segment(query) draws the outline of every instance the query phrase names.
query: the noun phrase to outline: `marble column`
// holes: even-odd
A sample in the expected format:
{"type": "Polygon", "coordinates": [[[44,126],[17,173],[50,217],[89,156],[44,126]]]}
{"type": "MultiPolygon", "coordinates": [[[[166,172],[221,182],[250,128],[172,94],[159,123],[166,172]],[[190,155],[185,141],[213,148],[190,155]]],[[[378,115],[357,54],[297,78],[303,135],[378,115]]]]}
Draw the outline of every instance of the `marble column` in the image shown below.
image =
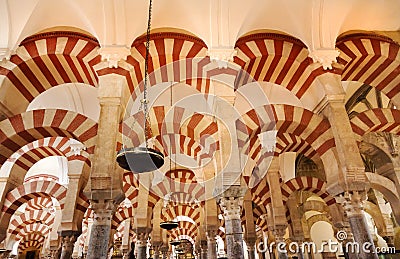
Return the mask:
{"type": "MultiPolygon", "coordinates": [[[[341,233],[345,233],[345,238],[344,240],[340,240],[342,241],[343,253],[347,259],[358,259],[358,255],[355,251],[347,250],[346,248],[346,244],[354,242],[353,234],[352,234],[350,225],[348,219],[349,218],[344,217],[343,226],[344,227],[340,230],[338,230],[343,232],[341,233]]],[[[338,236],[337,232],[336,235],[337,236],[338,236]]]]}
{"type": "Polygon", "coordinates": [[[58,259],[60,257],[59,248],[60,247],[52,246],[50,248],[50,258],[53,259],[58,259]]]}
{"type": "Polygon", "coordinates": [[[91,231],[89,245],[86,259],[106,259],[108,254],[108,250],[109,242],[111,227],[111,221],[115,208],[115,203],[111,200],[104,200],[96,201],[92,200],[91,204],[94,214],[94,218],[91,231]]]}
{"type": "Polygon", "coordinates": [[[278,249],[281,248],[279,244],[285,243],[285,241],[284,236],[286,231],[286,227],[274,227],[276,228],[272,230],[275,237],[276,247],[277,248],[276,250],[278,255],[278,259],[288,259],[288,255],[286,251],[285,253],[284,250],[287,250],[287,246],[283,247],[285,249],[278,249]]]}
{"type": "Polygon", "coordinates": [[[168,257],[168,253],[169,249],[168,245],[163,245],[160,249],[162,255],[162,259],[167,259],[168,257]]]}
{"type": "Polygon", "coordinates": [[[153,249],[154,254],[153,255],[153,259],[160,259],[160,248],[162,244],[162,242],[158,242],[160,243],[153,243],[152,247],[153,249]]]}
{"type": "Polygon", "coordinates": [[[241,223],[241,208],[243,201],[243,197],[223,197],[220,201],[220,205],[223,211],[224,218],[225,222],[225,230],[227,250],[227,254],[228,258],[233,259],[244,259],[243,238],[243,233],[241,223]]]}
{"type": "Polygon", "coordinates": [[[299,250],[297,252],[297,258],[300,259],[304,259],[304,251],[302,250],[302,246],[304,241],[304,237],[301,237],[297,238],[293,238],[291,239],[292,241],[297,243],[299,248],[299,250]]]}
{"type": "Polygon", "coordinates": [[[201,240],[200,243],[200,251],[201,249],[200,258],[203,259],[207,259],[208,257],[208,242],[205,240],[201,240]]]}
{"type": "Polygon", "coordinates": [[[149,231],[148,228],[137,228],[135,231],[137,236],[136,247],[137,251],[137,255],[136,258],[139,259],[147,259],[147,247],[148,235],[149,231]]]}
{"type": "Polygon", "coordinates": [[[71,233],[61,233],[62,245],[61,255],[60,259],[71,259],[74,247],[75,241],[76,243],[77,237],[79,235],[72,233],[72,230],[71,233]]]}
{"type": "Polygon", "coordinates": [[[6,259],[9,258],[10,254],[11,256],[11,251],[7,250],[5,251],[0,253],[0,259],[4,259],[2,258],[6,259]]]}
{"type": "Polygon", "coordinates": [[[207,251],[208,249],[207,258],[210,259],[217,259],[217,249],[216,236],[218,232],[218,228],[216,226],[214,227],[208,227],[207,232],[206,230],[207,238],[207,251]]]}
{"type": "Polygon", "coordinates": [[[359,244],[360,250],[358,254],[359,258],[368,259],[377,259],[378,257],[375,251],[375,247],[364,216],[363,213],[362,201],[366,193],[355,192],[348,192],[344,193],[341,197],[342,198],[343,206],[351,228],[355,242],[359,244]]]}
{"type": "Polygon", "coordinates": [[[248,252],[248,258],[251,259],[255,259],[255,255],[256,251],[255,252],[256,237],[252,238],[248,237],[245,241],[247,246],[248,252]]]}

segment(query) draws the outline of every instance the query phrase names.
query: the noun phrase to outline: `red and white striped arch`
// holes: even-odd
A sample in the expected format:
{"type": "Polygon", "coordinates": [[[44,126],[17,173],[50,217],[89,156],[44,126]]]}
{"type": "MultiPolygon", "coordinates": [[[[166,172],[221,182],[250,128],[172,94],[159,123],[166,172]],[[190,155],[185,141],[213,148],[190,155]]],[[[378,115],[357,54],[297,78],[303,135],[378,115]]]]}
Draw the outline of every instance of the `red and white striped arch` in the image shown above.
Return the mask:
{"type": "Polygon", "coordinates": [[[26,226],[30,224],[38,222],[46,225],[48,225],[51,229],[55,219],[55,215],[50,213],[46,211],[32,211],[26,212],[13,218],[10,223],[9,226],[7,233],[8,231],[8,239],[15,240],[15,236],[26,226]]]}
{"type": "Polygon", "coordinates": [[[50,195],[46,195],[42,197],[37,197],[29,200],[27,203],[25,210],[26,211],[31,211],[47,209],[53,207],[53,202],[50,195]]]}
{"type": "MultiPolygon", "coordinates": [[[[263,179],[259,181],[257,185],[250,190],[252,195],[252,201],[259,206],[265,206],[269,203],[271,202],[271,198],[270,193],[269,186],[265,179],[263,179]]],[[[245,179],[248,178],[246,179],[250,178],[246,176],[245,179]]]]}
{"type": "Polygon", "coordinates": [[[197,163],[198,165],[202,165],[205,161],[212,158],[212,153],[205,150],[205,148],[192,138],[183,135],[177,134],[166,134],[164,135],[159,135],[154,138],[154,148],[158,150],[166,156],[169,156],[175,154],[183,154],[193,158],[197,163]]]}
{"type": "Polygon", "coordinates": [[[198,232],[198,227],[197,225],[192,223],[193,222],[185,221],[179,221],[178,224],[178,228],[174,229],[175,230],[170,231],[170,237],[173,239],[177,239],[182,236],[188,236],[193,240],[195,240],[197,236],[198,232]]]}
{"type": "Polygon", "coordinates": [[[22,112],[35,97],[50,88],[61,84],[75,82],[83,83],[94,86],[97,85],[97,76],[92,67],[101,61],[101,59],[98,53],[99,44],[95,38],[77,32],[57,31],[37,34],[25,39],[16,50],[16,54],[12,55],[10,61],[4,62],[0,65],[0,76],[5,76],[5,84],[9,87],[5,98],[12,97],[19,106],[19,110],[15,110],[15,114],[22,112]]]}
{"type": "Polygon", "coordinates": [[[82,191],[80,191],[77,198],[76,205],[76,209],[82,213],[84,214],[88,209],[90,205],[89,199],[86,197],[82,191]]]}
{"type": "MultiPolygon", "coordinates": [[[[253,109],[240,117],[236,122],[237,133],[238,137],[238,145],[252,160],[258,161],[260,154],[260,142],[258,138],[258,134],[264,132],[272,130],[277,130],[281,140],[287,134],[297,136],[310,146],[321,157],[326,151],[335,146],[334,138],[328,121],[320,116],[308,110],[298,107],[287,105],[276,104],[272,105],[267,105],[253,109]]],[[[304,146],[303,150],[307,150],[304,146]]]]}
{"type": "Polygon", "coordinates": [[[19,244],[18,249],[19,252],[21,253],[28,249],[39,250],[42,248],[44,241],[39,240],[28,240],[30,241],[25,241],[19,244]]]}
{"type": "Polygon", "coordinates": [[[67,189],[63,186],[55,182],[43,181],[35,181],[33,182],[25,183],[14,189],[7,194],[4,203],[2,210],[4,213],[2,218],[5,219],[6,215],[8,215],[8,218],[23,204],[34,198],[39,197],[47,197],[48,195],[58,200],[62,210],[64,206],[67,189]]]}
{"type": "Polygon", "coordinates": [[[44,237],[50,233],[51,229],[51,227],[46,225],[42,223],[33,223],[25,226],[21,229],[15,237],[15,240],[19,241],[20,240],[24,240],[28,236],[29,238],[29,235],[34,234],[44,236],[44,237]]]}
{"type": "Polygon", "coordinates": [[[0,149],[1,153],[0,158],[0,163],[2,164],[15,152],[27,144],[37,140],[49,137],[61,136],[62,137],[74,138],[83,143],[87,148],[88,153],[94,153],[95,140],[97,132],[97,123],[88,118],[83,115],[74,112],[63,110],[57,110],[47,109],[45,110],[36,110],[23,113],[2,121],[0,123],[0,149]]]}
{"type": "Polygon", "coordinates": [[[350,120],[353,131],[360,141],[362,136],[370,132],[387,132],[392,133],[398,135],[400,134],[400,111],[395,109],[381,108],[376,108],[358,114],[350,120]]]}
{"type": "MultiPolygon", "coordinates": [[[[210,62],[206,54],[207,49],[205,43],[196,37],[182,33],[168,32],[160,32],[150,34],[149,65],[149,81],[150,85],[155,85],[162,82],[182,82],[194,78],[202,78],[202,68],[210,62]],[[189,61],[194,58],[199,60],[195,64],[191,61],[189,61]]],[[[112,73],[119,74],[126,78],[133,100],[135,100],[143,91],[143,81],[145,58],[145,45],[146,37],[143,36],[136,39],[131,46],[131,55],[128,56],[126,62],[119,62],[119,68],[109,68],[104,64],[100,63],[95,67],[96,71],[99,76],[112,73]]]]}
{"type": "MultiPolygon", "coordinates": [[[[176,106],[172,108],[164,106],[154,106],[149,111],[148,115],[153,137],[159,136],[163,136],[167,134],[177,134],[189,137],[200,144],[208,155],[212,154],[219,149],[219,145],[217,133],[218,129],[217,124],[211,116],[206,115],[194,112],[184,108],[176,106]],[[209,138],[213,138],[211,142],[209,138]]],[[[128,143],[134,146],[138,146],[145,142],[144,129],[144,116],[143,112],[139,112],[128,118],[121,124],[120,131],[124,136],[124,144],[128,143]]]]}
{"type": "Polygon", "coordinates": [[[337,61],[344,66],[342,73],[342,81],[357,81],[374,87],[387,95],[391,99],[398,95],[400,88],[400,75],[399,71],[400,67],[400,45],[388,37],[372,34],[357,33],[344,36],[338,40],[336,46],[339,50],[340,54],[337,61]]]}
{"type": "Polygon", "coordinates": [[[139,185],[138,177],[137,175],[132,173],[133,172],[125,172],[123,176],[123,190],[125,194],[125,197],[132,202],[132,205],[136,204],[137,207],[137,201],[135,200],[136,196],[137,198],[139,185]]]}
{"type": "Polygon", "coordinates": [[[321,65],[314,63],[310,57],[306,46],[299,40],[290,36],[272,33],[257,33],[240,38],[236,44],[236,49],[238,53],[234,58],[234,62],[241,66],[247,74],[242,72],[235,84],[236,89],[241,86],[253,81],[265,81],[274,83],[285,87],[301,100],[305,97],[308,91],[320,91],[317,84],[314,83],[316,78],[325,72],[321,65]]]}
{"type": "Polygon", "coordinates": [[[265,206],[264,205],[260,205],[253,208],[253,216],[255,220],[256,225],[260,227],[264,232],[268,231],[268,223],[266,219],[267,211],[265,206]]]}
{"type": "Polygon", "coordinates": [[[315,194],[319,197],[323,199],[328,206],[332,205],[336,203],[335,199],[330,195],[326,192],[326,182],[314,177],[303,176],[297,177],[290,180],[282,184],[281,189],[283,202],[286,203],[291,194],[297,191],[307,191],[311,192],[315,194]]]}
{"type": "Polygon", "coordinates": [[[115,213],[112,219],[112,226],[111,224],[112,229],[117,229],[124,220],[134,217],[134,209],[137,208],[137,202],[135,207],[131,206],[120,206],[115,213]]]}
{"type": "Polygon", "coordinates": [[[164,221],[171,221],[175,219],[179,216],[186,216],[192,219],[198,225],[200,225],[200,207],[198,206],[192,206],[183,204],[179,205],[177,204],[174,206],[169,206],[166,210],[164,214],[164,211],[161,215],[161,219],[164,221]]]}
{"type": "MultiPolygon", "coordinates": [[[[40,160],[50,156],[66,156],[68,160],[82,160],[90,167],[91,163],[90,162],[88,153],[82,151],[82,155],[77,156],[71,153],[70,152],[69,138],[65,137],[49,137],[34,141],[24,146],[14,153],[11,157],[7,159],[1,170],[7,175],[19,174],[23,174],[27,172],[34,164],[40,160]]],[[[41,180],[46,180],[44,178],[49,178],[53,177],[53,181],[58,181],[58,177],[42,174],[41,177],[45,177],[41,180]]],[[[37,175],[24,180],[29,181],[34,180],[39,176],[37,175]]]]}
{"type": "Polygon", "coordinates": [[[169,201],[175,204],[193,204],[197,201],[201,199],[205,192],[204,186],[197,182],[194,172],[190,170],[186,169],[175,169],[166,173],[163,181],[154,186],[150,191],[157,195],[157,197],[164,198],[167,196],[169,201]]]}

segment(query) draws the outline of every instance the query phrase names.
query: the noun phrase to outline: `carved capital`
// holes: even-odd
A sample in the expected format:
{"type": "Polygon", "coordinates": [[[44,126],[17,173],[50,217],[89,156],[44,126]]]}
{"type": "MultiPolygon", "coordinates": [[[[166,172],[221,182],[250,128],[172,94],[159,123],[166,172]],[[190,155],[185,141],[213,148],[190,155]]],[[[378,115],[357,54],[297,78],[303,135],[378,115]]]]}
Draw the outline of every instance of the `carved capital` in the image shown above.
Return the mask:
{"type": "Polygon", "coordinates": [[[332,64],[335,62],[337,62],[337,57],[338,57],[340,53],[338,50],[332,49],[318,49],[310,51],[309,56],[310,57],[313,59],[313,62],[318,62],[322,65],[324,70],[331,69],[332,69],[332,64]]]}
{"type": "Polygon", "coordinates": [[[137,239],[136,244],[138,247],[142,247],[147,246],[147,243],[150,231],[151,231],[151,229],[146,227],[138,227],[134,229],[135,234],[136,232],[137,239]]]}
{"type": "Polygon", "coordinates": [[[360,215],[362,215],[363,206],[363,202],[366,198],[366,194],[365,192],[353,191],[348,191],[336,197],[337,202],[342,204],[346,214],[349,217],[360,215]]]}
{"type": "Polygon", "coordinates": [[[110,222],[114,212],[115,212],[116,206],[113,200],[101,200],[99,201],[95,200],[91,200],[90,203],[92,208],[94,212],[94,220],[95,224],[100,225],[108,225],[110,222]]]}
{"type": "Polygon", "coordinates": [[[72,251],[74,246],[75,241],[76,243],[77,237],[74,235],[70,235],[72,236],[63,236],[62,239],[62,249],[65,250],[72,251]]]}
{"type": "Polygon", "coordinates": [[[108,67],[111,68],[118,68],[119,66],[118,62],[122,60],[126,61],[127,57],[131,54],[130,52],[130,48],[126,46],[122,45],[111,45],[109,46],[104,46],[99,49],[99,53],[101,56],[102,61],[106,61],[108,63],[108,67]]]}
{"type": "Polygon", "coordinates": [[[227,220],[240,219],[241,215],[241,208],[243,204],[243,197],[224,197],[220,199],[220,206],[224,213],[224,217],[226,221],[227,220]]]}
{"type": "Polygon", "coordinates": [[[0,62],[5,61],[9,61],[11,57],[11,56],[14,52],[14,51],[8,48],[0,48],[0,62]]]}
{"type": "Polygon", "coordinates": [[[218,233],[218,227],[216,226],[208,226],[206,230],[207,239],[210,240],[215,240],[216,237],[218,233]]]}
{"type": "Polygon", "coordinates": [[[237,51],[233,48],[212,48],[208,50],[207,55],[210,56],[211,61],[213,61],[217,62],[218,67],[221,68],[226,68],[228,67],[228,63],[233,61],[234,56],[238,55],[237,54],[237,51]]]}

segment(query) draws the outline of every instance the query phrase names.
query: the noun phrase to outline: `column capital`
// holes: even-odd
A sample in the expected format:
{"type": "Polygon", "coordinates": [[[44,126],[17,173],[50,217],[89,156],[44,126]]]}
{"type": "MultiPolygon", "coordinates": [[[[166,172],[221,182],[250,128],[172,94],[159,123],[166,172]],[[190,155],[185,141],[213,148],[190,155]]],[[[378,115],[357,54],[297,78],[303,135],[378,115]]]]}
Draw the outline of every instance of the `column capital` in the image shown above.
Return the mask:
{"type": "Polygon", "coordinates": [[[119,62],[123,60],[126,61],[127,57],[131,54],[130,49],[128,46],[124,45],[107,45],[101,47],[98,52],[101,56],[101,60],[107,62],[109,68],[118,68],[119,66],[119,62]]]}
{"type": "Polygon", "coordinates": [[[137,227],[133,229],[136,234],[137,238],[136,244],[138,247],[142,247],[147,246],[148,236],[149,238],[149,233],[151,232],[151,228],[145,227],[137,227]]]}
{"type": "Polygon", "coordinates": [[[91,200],[90,203],[92,208],[94,212],[94,221],[96,221],[98,225],[108,225],[114,213],[117,206],[116,205],[113,200],[91,200]]]}
{"type": "Polygon", "coordinates": [[[213,61],[217,62],[218,68],[226,68],[228,67],[228,63],[233,61],[234,56],[238,55],[237,54],[237,50],[236,50],[232,47],[212,47],[207,51],[207,55],[210,56],[210,60],[213,61]]]}
{"type": "Polygon", "coordinates": [[[243,197],[224,197],[220,199],[220,204],[221,208],[223,211],[225,220],[240,219],[241,215],[241,208],[243,204],[243,197]]]}
{"type": "Polygon", "coordinates": [[[9,49],[11,48],[0,48],[0,62],[7,61],[9,61],[11,57],[14,53],[16,51],[9,49]]]}
{"type": "Polygon", "coordinates": [[[333,49],[316,49],[309,52],[309,57],[311,57],[312,58],[314,63],[318,62],[322,65],[324,70],[331,69],[332,69],[332,64],[337,62],[337,58],[340,54],[339,50],[333,49]]]}
{"type": "Polygon", "coordinates": [[[277,242],[284,242],[285,240],[284,241],[284,236],[286,232],[286,226],[274,226],[274,229],[272,231],[275,236],[276,243],[277,242]]]}
{"type": "Polygon", "coordinates": [[[207,225],[206,230],[207,239],[215,239],[218,233],[218,226],[208,226],[207,225]]]}
{"type": "Polygon", "coordinates": [[[346,214],[349,217],[358,215],[362,215],[363,206],[363,202],[366,198],[366,192],[358,191],[347,191],[342,194],[335,197],[335,198],[337,202],[342,204],[346,214]]]}

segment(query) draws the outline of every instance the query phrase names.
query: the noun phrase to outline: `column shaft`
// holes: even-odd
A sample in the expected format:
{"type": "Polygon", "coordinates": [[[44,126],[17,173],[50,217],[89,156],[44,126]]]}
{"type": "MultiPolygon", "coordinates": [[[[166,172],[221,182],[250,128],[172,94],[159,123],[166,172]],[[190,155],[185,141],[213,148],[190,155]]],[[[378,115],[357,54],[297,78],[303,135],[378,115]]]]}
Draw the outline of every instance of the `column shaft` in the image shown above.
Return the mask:
{"type": "Polygon", "coordinates": [[[76,240],[76,236],[74,235],[70,235],[72,236],[63,236],[62,239],[62,247],[60,259],[71,259],[72,257],[73,252],[74,244],[76,240]]]}
{"type": "Polygon", "coordinates": [[[115,206],[112,201],[92,201],[91,204],[94,211],[94,219],[91,231],[90,240],[86,259],[106,259],[108,254],[108,250],[109,242],[111,227],[111,220],[114,210],[115,206]]]}
{"type": "Polygon", "coordinates": [[[207,230],[207,245],[208,255],[208,259],[217,259],[217,248],[216,239],[217,229],[216,227],[212,227],[207,230]]]}
{"type": "Polygon", "coordinates": [[[243,238],[243,234],[240,217],[241,213],[241,204],[244,198],[240,197],[225,197],[221,199],[221,206],[224,212],[226,241],[228,258],[237,259],[244,259],[243,238]]]}
{"type": "Polygon", "coordinates": [[[378,257],[375,251],[375,247],[371,236],[369,232],[369,229],[364,216],[362,212],[362,199],[364,195],[358,192],[354,192],[350,193],[348,192],[344,194],[344,202],[343,202],[346,215],[348,219],[350,227],[351,228],[354,240],[359,246],[360,248],[358,252],[359,258],[368,259],[377,259],[378,257]]]}

